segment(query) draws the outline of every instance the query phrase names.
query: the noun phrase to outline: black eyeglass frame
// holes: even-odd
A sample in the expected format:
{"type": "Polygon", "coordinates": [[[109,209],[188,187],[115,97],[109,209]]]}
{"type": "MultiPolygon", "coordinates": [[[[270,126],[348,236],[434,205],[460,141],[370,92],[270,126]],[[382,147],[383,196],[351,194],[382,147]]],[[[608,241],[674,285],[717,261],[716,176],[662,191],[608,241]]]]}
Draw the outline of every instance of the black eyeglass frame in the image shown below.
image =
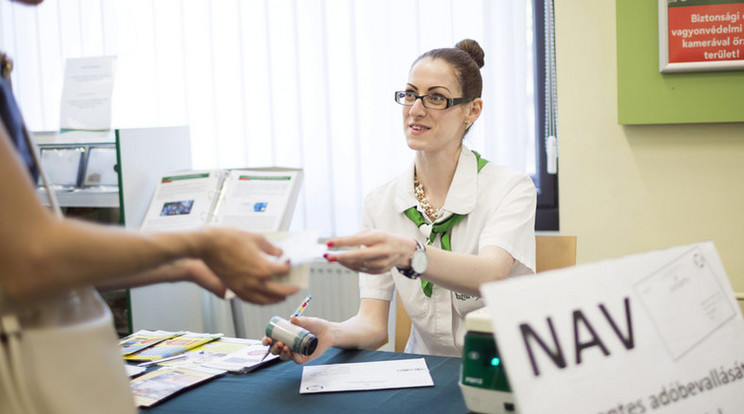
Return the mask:
{"type": "MultiPolygon", "coordinates": [[[[423,106],[428,109],[440,110],[444,110],[456,105],[469,102],[475,99],[474,97],[448,98],[442,96],[442,98],[446,100],[447,104],[444,108],[432,108],[426,105],[424,98],[433,94],[417,95],[410,91],[395,91],[394,97],[396,102],[397,103],[403,106],[413,106],[418,99],[421,99],[423,106]],[[398,100],[400,95],[401,99],[410,94],[415,97],[413,103],[409,104],[403,103],[398,100]]],[[[440,94],[435,94],[440,96],[440,94]]]]}

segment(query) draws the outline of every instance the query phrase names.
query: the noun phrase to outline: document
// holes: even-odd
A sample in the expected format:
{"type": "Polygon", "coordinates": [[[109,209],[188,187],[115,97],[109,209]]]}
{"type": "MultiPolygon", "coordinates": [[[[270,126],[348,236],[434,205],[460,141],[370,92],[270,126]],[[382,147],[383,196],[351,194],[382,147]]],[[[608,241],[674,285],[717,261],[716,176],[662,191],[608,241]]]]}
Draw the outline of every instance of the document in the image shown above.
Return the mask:
{"type": "Polygon", "coordinates": [[[98,131],[111,129],[112,99],[114,76],[116,64],[116,57],[111,56],[68,59],[66,63],[61,105],[60,124],[60,130],[89,130],[98,131]]]}
{"type": "Polygon", "coordinates": [[[621,413],[683,413],[716,414],[740,412],[744,404],[744,321],[723,266],[712,241],[682,246],[546,272],[527,278],[518,278],[485,284],[481,288],[501,356],[519,411],[524,414],[555,412],[598,414],[621,413]]]}
{"type": "Polygon", "coordinates": [[[221,171],[188,171],[161,176],[141,226],[142,231],[181,231],[194,230],[202,227],[209,223],[213,214],[224,176],[221,171]]]}
{"type": "Polygon", "coordinates": [[[199,384],[217,376],[224,374],[225,371],[210,369],[200,367],[191,366],[187,367],[172,367],[162,368],[145,374],[131,380],[130,384],[137,406],[144,407],[149,407],[170,397],[180,391],[194,387],[199,384]]]}
{"type": "Polygon", "coordinates": [[[161,366],[188,366],[192,365],[223,370],[235,373],[247,373],[277,358],[278,355],[268,355],[266,359],[262,359],[268,349],[260,340],[226,337],[222,337],[219,339],[202,345],[181,354],[183,358],[157,364],[161,366]]]}
{"type": "Polygon", "coordinates": [[[300,394],[346,391],[353,391],[423,387],[434,386],[428,367],[424,358],[398,360],[309,366],[304,366],[300,387],[300,394]]]}
{"type": "Polygon", "coordinates": [[[226,226],[254,232],[276,232],[288,229],[291,218],[299,191],[302,174],[302,170],[273,168],[268,170],[258,169],[245,169],[186,171],[169,173],[160,177],[141,227],[145,231],[166,231],[191,230],[204,226],[226,226]]]}
{"type": "Polygon", "coordinates": [[[184,333],[182,332],[174,332],[159,330],[155,331],[147,330],[140,330],[119,340],[119,345],[120,351],[123,356],[131,355],[153,346],[168,339],[174,338],[184,333]]]}
{"type": "Polygon", "coordinates": [[[196,333],[187,331],[175,337],[157,343],[138,352],[125,355],[125,359],[132,361],[155,361],[175,356],[210,342],[218,339],[224,335],[220,334],[196,333]]]}
{"type": "Polygon", "coordinates": [[[244,340],[248,341],[244,347],[221,357],[202,364],[205,367],[225,370],[234,373],[248,373],[265,364],[278,358],[278,355],[271,354],[265,355],[269,348],[263,345],[260,340],[244,340]]]}
{"type": "MultiPolygon", "coordinates": [[[[185,171],[166,174],[160,177],[141,227],[144,232],[193,230],[209,226],[224,226],[252,232],[262,232],[274,244],[282,248],[285,256],[271,260],[289,260],[293,267],[289,274],[278,278],[281,282],[305,288],[309,285],[310,264],[311,260],[320,260],[327,247],[318,243],[317,231],[287,232],[300,187],[302,171],[297,169],[281,168],[264,169],[244,169],[185,171]]],[[[228,292],[226,299],[234,298],[234,293],[228,292]]]]}
{"type": "Polygon", "coordinates": [[[225,178],[221,196],[215,209],[214,224],[244,229],[252,231],[278,231],[287,229],[291,218],[287,213],[293,211],[296,197],[293,193],[299,189],[297,184],[299,170],[287,170],[271,171],[230,169],[225,178]]]}

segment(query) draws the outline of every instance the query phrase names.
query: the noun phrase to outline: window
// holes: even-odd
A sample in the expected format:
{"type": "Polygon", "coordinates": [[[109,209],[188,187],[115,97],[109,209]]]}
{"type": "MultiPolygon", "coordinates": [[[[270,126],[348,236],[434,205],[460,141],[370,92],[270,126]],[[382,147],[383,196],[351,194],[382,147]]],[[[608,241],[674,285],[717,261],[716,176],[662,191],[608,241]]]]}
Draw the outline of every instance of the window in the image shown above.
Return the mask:
{"type": "Polygon", "coordinates": [[[557,150],[557,105],[554,26],[553,0],[534,0],[534,21],[535,91],[536,124],[537,166],[533,176],[538,192],[538,205],[536,219],[536,230],[559,230],[558,201],[557,150]]]}
{"type": "Polygon", "coordinates": [[[176,125],[190,125],[194,168],[260,167],[273,165],[304,168],[305,178],[293,221],[294,228],[316,228],[322,237],[351,234],[360,227],[364,194],[406,168],[413,156],[403,141],[399,106],[393,101],[393,91],[403,88],[411,61],[431,48],[451,46],[463,38],[475,38],[485,50],[484,83],[484,112],[464,142],[487,159],[532,174],[539,189],[538,230],[557,229],[557,176],[545,173],[545,132],[550,130],[553,99],[545,99],[545,50],[545,15],[550,21],[550,0],[535,0],[535,5],[521,0],[378,0],[274,0],[270,1],[170,0],[103,0],[84,2],[59,0],[32,7],[0,1],[0,46],[17,63],[12,80],[30,130],[57,130],[65,58],[104,55],[117,55],[113,121],[116,128],[176,125]]]}

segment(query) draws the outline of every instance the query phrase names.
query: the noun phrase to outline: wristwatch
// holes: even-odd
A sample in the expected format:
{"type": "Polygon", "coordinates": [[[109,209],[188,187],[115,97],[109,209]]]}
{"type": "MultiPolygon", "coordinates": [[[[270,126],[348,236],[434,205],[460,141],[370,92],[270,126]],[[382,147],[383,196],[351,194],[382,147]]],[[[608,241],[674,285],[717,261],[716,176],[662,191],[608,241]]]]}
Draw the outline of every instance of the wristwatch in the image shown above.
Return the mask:
{"type": "Polygon", "coordinates": [[[417,248],[411,257],[410,264],[410,268],[404,269],[398,268],[398,271],[404,276],[411,279],[417,279],[426,271],[428,264],[428,260],[425,245],[416,239],[417,248]]]}

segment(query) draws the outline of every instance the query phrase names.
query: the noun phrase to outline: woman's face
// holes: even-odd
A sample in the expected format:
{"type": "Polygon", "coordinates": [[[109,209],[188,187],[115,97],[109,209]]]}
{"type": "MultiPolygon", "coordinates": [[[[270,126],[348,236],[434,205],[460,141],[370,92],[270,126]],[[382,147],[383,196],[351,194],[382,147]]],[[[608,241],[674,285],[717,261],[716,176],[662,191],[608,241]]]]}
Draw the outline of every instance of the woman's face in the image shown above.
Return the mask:
{"type": "MultiPolygon", "coordinates": [[[[465,124],[472,102],[457,105],[442,110],[425,108],[421,99],[417,99],[412,106],[403,106],[404,131],[408,147],[414,150],[431,151],[458,150],[465,132],[465,124]]],[[[425,58],[416,63],[411,69],[405,90],[419,95],[438,94],[448,98],[461,98],[462,94],[458,81],[451,67],[444,60],[425,58]]]]}

